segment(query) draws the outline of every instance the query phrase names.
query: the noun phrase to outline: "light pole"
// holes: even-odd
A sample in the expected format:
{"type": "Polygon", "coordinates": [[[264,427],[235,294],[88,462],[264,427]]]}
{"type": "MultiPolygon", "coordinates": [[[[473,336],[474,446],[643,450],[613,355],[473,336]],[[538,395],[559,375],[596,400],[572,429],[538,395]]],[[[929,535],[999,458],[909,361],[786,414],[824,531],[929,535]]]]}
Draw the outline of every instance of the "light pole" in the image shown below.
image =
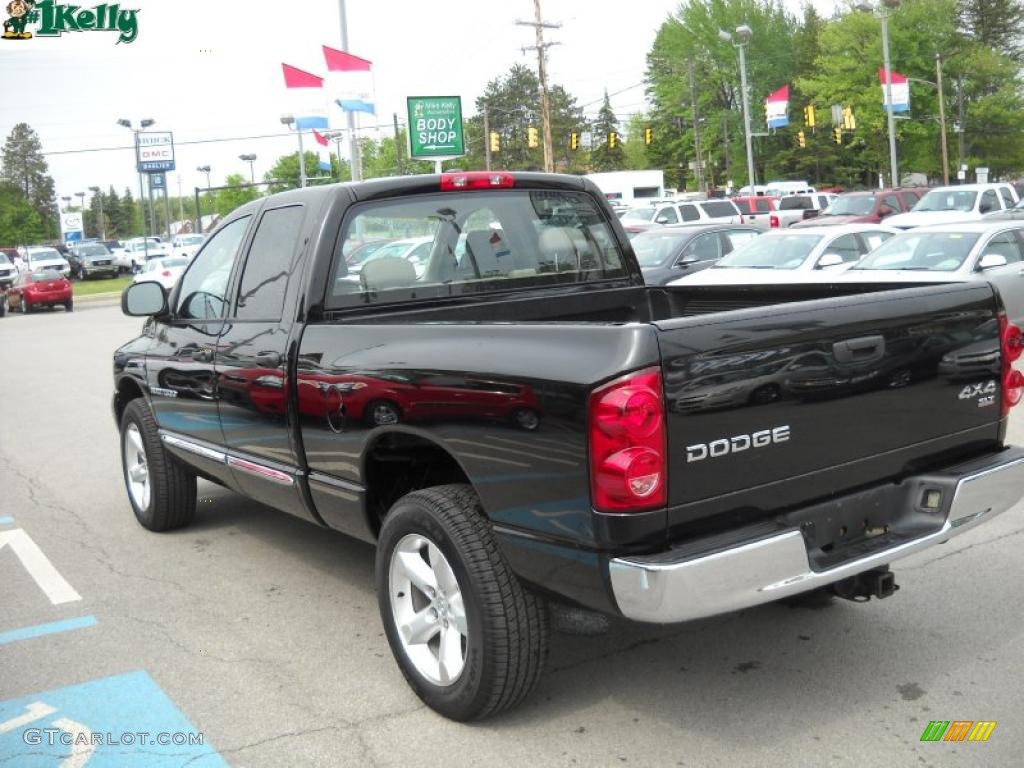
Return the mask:
{"type": "MultiPolygon", "coordinates": [[[[890,59],[888,29],[888,19],[891,14],[885,10],[879,9],[877,14],[881,22],[883,57],[883,63],[885,75],[885,99],[887,110],[888,133],[890,156],[890,167],[891,183],[893,187],[899,186],[896,144],[891,82],[892,72],[890,59]]],[[[859,11],[873,14],[877,7],[868,0],[859,0],[855,6],[859,11]]],[[[883,5],[890,11],[895,11],[900,5],[900,0],[882,0],[883,5]]]]}
{"type": "MultiPolygon", "coordinates": [[[[357,135],[355,129],[355,120],[354,113],[346,110],[346,126],[350,140],[351,177],[354,182],[362,180],[360,149],[357,135]]],[[[346,6],[345,0],[339,0],[339,12],[341,51],[349,52],[346,6]]],[[[300,162],[300,172],[304,175],[304,165],[300,162]]],[[[301,134],[300,132],[300,160],[301,162],[301,134]]],[[[305,186],[304,180],[302,186],[305,186]]]]}
{"type": "MultiPolygon", "coordinates": [[[[196,168],[198,172],[205,174],[206,178],[206,186],[207,196],[209,196],[210,188],[210,179],[211,167],[208,165],[203,165],[196,168]]],[[[199,197],[197,188],[196,193],[196,205],[197,231],[202,234],[202,213],[201,213],[199,197]]]]}
{"type": "Polygon", "coordinates": [[[89,186],[89,191],[93,193],[98,203],[98,221],[97,232],[99,235],[101,240],[106,240],[105,224],[104,220],[102,195],[99,186],[89,186]]]}
{"type": "Polygon", "coordinates": [[[239,155],[239,159],[245,162],[248,162],[250,166],[250,180],[254,185],[254,163],[257,158],[256,154],[248,153],[250,154],[243,154],[239,155]]]}
{"type": "Polygon", "coordinates": [[[345,139],[346,130],[340,129],[323,131],[323,134],[327,139],[334,142],[339,164],[339,181],[342,181],[341,175],[343,166],[343,161],[341,147],[345,139]]]}
{"type": "Polygon", "coordinates": [[[748,93],[746,63],[746,47],[752,37],[752,30],[749,25],[744,24],[737,27],[734,33],[730,33],[723,30],[719,30],[719,37],[722,41],[732,43],[738,51],[741,77],[741,100],[742,106],[750,193],[754,194],[755,179],[748,99],[748,93]]]}
{"type": "Polygon", "coordinates": [[[145,195],[143,185],[143,175],[139,163],[139,134],[146,128],[152,126],[156,121],[152,119],[141,119],[139,129],[134,128],[131,121],[123,118],[117,120],[117,124],[127,128],[133,132],[136,156],[136,160],[139,183],[139,204],[142,206],[141,213],[145,259],[148,261],[148,233],[146,224],[145,195]]]}
{"type": "Polygon", "coordinates": [[[282,115],[280,119],[281,123],[289,127],[290,130],[294,124],[296,129],[296,133],[298,137],[299,157],[300,187],[305,188],[307,179],[305,167],[303,146],[302,141],[302,132],[299,128],[293,115],[282,115]]]}

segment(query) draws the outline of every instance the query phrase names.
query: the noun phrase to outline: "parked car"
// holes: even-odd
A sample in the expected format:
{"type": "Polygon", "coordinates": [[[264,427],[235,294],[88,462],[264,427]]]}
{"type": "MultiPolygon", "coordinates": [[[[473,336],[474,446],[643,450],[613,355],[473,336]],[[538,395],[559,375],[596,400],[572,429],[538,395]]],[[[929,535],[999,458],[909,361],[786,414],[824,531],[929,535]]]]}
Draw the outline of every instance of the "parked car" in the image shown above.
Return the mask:
{"type": "Polygon", "coordinates": [[[205,235],[201,234],[180,234],[174,236],[171,243],[171,256],[189,259],[193,258],[206,239],[205,235]]]}
{"type": "MultiPolygon", "coordinates": [[[[889,564],[983,525],[1018,504],[1024,491],[1024,450],[1005,445],[1007,415],[1024,393],[1024,377],[1010,366],[1021,353],[1019,328],[999,328],[1000,297],[984,282],[892,290],[879,284],[853,285],[841,296],[829,285],[748,289],[645,286],[631,248],[596,185],[578,176],[533,173],[461,172],[309,187],[251,201],[226,216],[170,294],[153,281],[129,285],[121,299],[125,313],[148,318],[140,334],[113,353],[112,400],[127,499],[137,523],[154,533],[182,528],[197,516],[197,478],[202,477],[319,526],[359,537],[376,545],[375,589],[383,634],[406,681],[427,706],[455,720],[479,720],[521,703],[541,678],[549,644],[549,614],[606,615],[665,625],[729,612],[742,625],[745,609],[821,588],[860,601],[897,592],[889,564]],[[818,351],[882,363],[914,333],[997,343],[1002,358],[995,408],[943,378],[876,394],[848,388],[814,403],[742,404],[731,412],[673,409],[686,385],[710,365],[731,357],[730,372],[758,377],[763,361],[818,351]],[[422,276],[401,256],[369,260],[355,282],[345,280],[344,242],[380,221],[436,228],[422,276]],[[432,401],[429,417],[411,424],[369,400],[356,420],[341,408],[350,395],[362,397],[394,375],[448,389],[432,401]],[[511,401],[537,404],[541,419],[504,416],[511,401]],[[468,232],[462,261],[451,257],[463,232],[468,232]]],[[[313,643],[351,643],[339,622],[374,636],[377,624],[342,604],[313,643]]],[[[911,581],[928,590],[946,567],[980,589],[1007,572],[958,570],[936,560],[911,581]]],[[[914,652],[913,637],[900,647],[885,638],[888,657],[914,652]]],[[[339,569],[324,569],[316,586],[328,593],[339,569]]],[[[177,548],[195,573],[206,563],[194,553],[177,548]]],[[[985,637],[987,617],[979,613],[973,633],[985,637]]],[[[284,557],[303,555],[284,541],[284,557]]]]}
{"type": "Polygon", "coordinates": [[[631,240],[633,249],[641,268],[645,283],[649,285],[663,285],[682,276],[695,273],[710,266],[737,247],[759,235],[762,230],[749,226],[726,224],[698,224],[694,225],[660,227],[636,234],[631,240]]]}
{"type": "Polygon", "coordinates": [[[747,196],[731,198],[742,215],[744,223],[763,229],[767,229],[779,226],[778,217],[774,217],[774,225],[771,214],[778,210],[778,199],[768,196],[747,196]]]}
{"type": "Polygon", "coordinates": [[[151,237],[149,238],[135,238],[125,241],[122,251],[114,255],[114,263],[122,271],[136,271],[142,267],[148,259],[163,258],[170,255],[168,247],[158,238],[151,237]]]}
{"type": "Polygon", "coordinates": [[[820,212],[828,207],[837,195],[825,193],[815,193],[813,194],[799,194],[783,196],[779,201],[777,211],[769,216],[771,228],[787,228],[797,223],[817,217],[820,212]]]}
{"type": "Polygon", "coordinates": [[[364,263],[372,258],[375,253],[381,248],[393,242],[395,239],[382,238],[380,239],[372,240],[361,242],[357,245],[347,254],[345,254],[346,261],[349,273],[358,273],[364,263]]]}
{"type": "Polygon", "coordinates": [[[67,312],[73,311],[73,291],[71,281],[56,270],[44,269],[36,271],[28,271],[18,275],[7,294],[10,309],[19,309],[23,314],[44,306],[51,308],[58,305],[64,306],[67,312]]]}
{"type": "Polygon", "coordinates": [[[844,272],[840,279],[858,282],[869,281],[925,283],[930,282],[979,281],[992,283],[998,288],[1009,316],[1015,323],[1024,321],[1024,222],[1006,222],[985,220],[915,228],[892,237],[875,251],[844,272]]]}
{"type": "Polygon", "coordinates": [[[732,200],[726,199],[698,201],[678,203],[678,209],[682,223],[713,222],[732,224],[742,224],[744,220],[741,211],[732,200]]]}
{"type": "Polygon", "coordinates": [[[890,216],[909,211],[927,190],[919,188],[892,188],[880,190],[862,191],[844,193],[833,199],[829,205],[814,218],[792,224],[796,228],[810,226],[825,226],[858,223],[878,223],[890,216]]]}
{"type": "Polygon", "coordinates": [[[789,229],[768,231],[740,247],[708,269],[673,281],[668,285],[704,285],[769,284],[800,282],[819,282],[829,279],[844,266],[856,262],[898,231],[881,225],[847,225],[843,227],[810,228],[793,231],[789,229]]]}
{"type": "Polygon", "coordinates": [[[46,269],[52,269],[59,272],[66,277],[70,276],[70,266],[63,256],[55,249],[47,246],[31,246],[25,249],[24,260],[24,272],[36,272],[46,269]]]}
{"type": "Polygon", "coordinates": [[[113,256],[107,248],[98,242],[81,245],[76,245],[69,249],[69,264],[73,275],[81,280],[99,276],[112,277],[117,276],[118,268],[113,262],[113,256]]]}
{"type": "Polygon", "coordinates": [[[910,212],[893,216],[888,219],[887,224],[902,229],[935,224],[944,224],[980,220],[985,214],[1005,210],[1014,206],[1018,201],[1015,190],[1008,184],[975,184],[932,188],[923,196],[910,212]]]}
{"type": "Polygon", "coordinates": [[[655,226],[677,224],[682,223],[682,218],[675,203],[669,202],[661,202],[630,208],[618,216],[626,232],[640,232],[655,226]]]}
{"type": "MultiPolygon", "coordinates": [[[[370,253],[363,261],[359,262],[360,267],[365,266],[366,262],[387,258],[399,258],[404,259],[413,265],[417,279],[423,275],[434,238],[430,235],[396,240],[381,246],[370,253]]],[[[357,273],[360,270],[349,270],[357,273]]]]}
{"type": "Polygon", "coordinates": [[[171,257],[152,259],[144,264],[134,277],[132,282],[153,281],[159,282],[169,292],[187,267],[190,259],[186,257],[171,257]]]}
{"type": "MultiPolygon", "coordinates": [[[[15,249],[0,249],[0,290],[11,286],[18,272],[16,265],[11,259],[11,255],[9,252],[15,249]]],[[[13,256],[18,257],[15,250],[13,256]]]]}
{"type": "Polygon", "coordinates": [[[988,213],[983,217],[983,221],[1024,221],[1024,200],[1022,200],[1013,207],[1000,211],[988,213]]]}

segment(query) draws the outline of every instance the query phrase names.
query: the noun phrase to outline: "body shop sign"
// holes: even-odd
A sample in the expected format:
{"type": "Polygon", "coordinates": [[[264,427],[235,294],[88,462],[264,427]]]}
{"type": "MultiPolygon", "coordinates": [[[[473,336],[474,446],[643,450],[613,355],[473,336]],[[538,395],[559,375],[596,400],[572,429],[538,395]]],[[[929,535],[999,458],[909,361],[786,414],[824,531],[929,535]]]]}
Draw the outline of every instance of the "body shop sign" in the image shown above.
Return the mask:
{"type": "Polygon", "coordinates": [[[464,155],[464,143],[461,107],[461,98],[457,96],[448,97],[407,97],[410,146],[410,158],[442,158],[464,155]]]}

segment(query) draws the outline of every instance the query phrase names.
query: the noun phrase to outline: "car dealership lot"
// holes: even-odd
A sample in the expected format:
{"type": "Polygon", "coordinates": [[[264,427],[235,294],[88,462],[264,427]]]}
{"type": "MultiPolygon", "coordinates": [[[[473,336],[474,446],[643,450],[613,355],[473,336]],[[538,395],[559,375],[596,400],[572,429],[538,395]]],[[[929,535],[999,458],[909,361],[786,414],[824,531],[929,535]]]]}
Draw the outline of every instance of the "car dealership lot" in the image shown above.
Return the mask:
{"type": "MultiPolygon", "coordinates": [[[[510,714],[471,727],[447,721],[425,708],[402,680],[384,639],[373,591],[373,548],[255,504],[210,484],[200,483],[198,520],[185,530],[159,535],[146,532],[133,519],[121,480],[115,428],[110,414],[111,350],[137,333],[141,320],[123,317],[116,306],[81,304],[75,313],[49,312],[0,319],[0,344],[6,364],[0,368],[0,542],[0,755],[19,765],[40,748],[23,743],[25,727],[48,728],[60,717],[100,734],[154,729],[130,711],[109,712],[96,688],[159,714],[155,728],[202,733],[205,747],[147,747],[152,765],[247,765],[586,765],[1015,765],[1024,731],[1024,657],[1019,650],[1024,628],[1018,579],[1024,568],[1024,510],[1020,507],[936,550],[905,560],[894,568],[903,590],[885,602],[763,607],[667,629],[617,624],[601,637],[555,636],[548,674],[526,704],[510,714]],[[986,743],[921,743],[920,736],[930,720],[993,720],[999,723],[986,743]],[[32,701],[58,710],[24,727],[2,728],[32,701]],[[26,535],[59,575],[22,565],[26,535]],[[26,637],[43,625],[51,633],[26,637]]],[[[1016,413],[1010,440],[1024,444],[1024,420],[1016,413]]],[[[122,764],[142,764],[138,753],[121,745],[132,757],[122,764]]]]}

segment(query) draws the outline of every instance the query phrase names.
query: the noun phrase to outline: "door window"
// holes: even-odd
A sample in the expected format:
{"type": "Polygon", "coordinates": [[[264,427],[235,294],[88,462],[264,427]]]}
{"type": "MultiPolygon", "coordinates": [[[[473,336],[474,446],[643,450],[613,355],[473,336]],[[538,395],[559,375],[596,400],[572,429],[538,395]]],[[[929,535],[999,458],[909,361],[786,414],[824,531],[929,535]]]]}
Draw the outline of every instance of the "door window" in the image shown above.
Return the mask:
{"type": "Polygon", "coordinates": [[[878,247],[890,237],[892,233],[881,231],[867,231],[860,234],[861,239],[863,243],[863,253],[869,252],[878,247]]]}
{"type": "Polygon", "coordinates": [[[656,215],[656,220],[663,219],[666,221],[660,223],[674,224],[679,222],[678,216],[674,208],[670,207],[667,207],[660,209],[656,215]]]}
{"type": "Polygon", "coordinates": [[[1000,187],[999,190],[1002,197],[1004,203],[1004,207],[1008,209],[1013,208],[1016,204],[1008,187],[1000,187]]]}
{"type": "Polygon", "coordinates": [[[987,190],[982,195],[978,210],[983,213],[986,212],[999,210],[1000,206],[998,198],[994,190],[987,190]]]}
{"type": "Polygon", "coordinates": [[[700,214],[695,205],[681,205],[679,207],[683,222],[684,221],[695,221],[700,219],[700,214]]]}
{"type": "Polygon", "coordinates": [[[729,230],[721,233],[725,244],[725,252],[727,253],[757,237],[760,233],[747,230],[729,230]]]}
{"type": "Polygon", "coordinates": [[[224,316],[228,283],[233,265],[250,218],[246,216],[229,223],[214,234],[197,255],[181,280],[175,316],[183,319],[204,320],[218,319],[224,316]]]}
{"type": "Polygon", "coordinates": [[[236,315],[239,319],[256,320],[280,320],[287,285],[303,219],[304,208],[300,206],[290,206],[266,211],[261,218],[250,248],[240,283],[236,307],[236,315]]]}
{"type": "Polygon", "coordinates": [[[1022,261],[1019,238],[1015,237],[1013,232],[1003,232],[992,237],[982,250],[982,256],[991,255],[995,255],[1004,256],[1008,265],[1022,261]]]}
{"type": "Polygon", "coordinates": [[[847,234],[837,238],[825,248],[824,253],[829,254],[836,254],[840,256],[844,262],[853,262],[859,260],[862,255],[861,247],[857,240],[856,236],[852,234],[847,234]]]}
{"type": "Polygon", "coordinates": [[[716,260],[721,257],[720,245],[717,234],[712,232],[698,236],[691,241],[684,250],[681,257],[681,261],[697,261],[716,260]]]}
{"type": "Polygon", "coordinates": [[[890,207],[895,212],[903,211],[903,207],[897,195],[886,195],[882,201],[882,205],[890,207]]]}

